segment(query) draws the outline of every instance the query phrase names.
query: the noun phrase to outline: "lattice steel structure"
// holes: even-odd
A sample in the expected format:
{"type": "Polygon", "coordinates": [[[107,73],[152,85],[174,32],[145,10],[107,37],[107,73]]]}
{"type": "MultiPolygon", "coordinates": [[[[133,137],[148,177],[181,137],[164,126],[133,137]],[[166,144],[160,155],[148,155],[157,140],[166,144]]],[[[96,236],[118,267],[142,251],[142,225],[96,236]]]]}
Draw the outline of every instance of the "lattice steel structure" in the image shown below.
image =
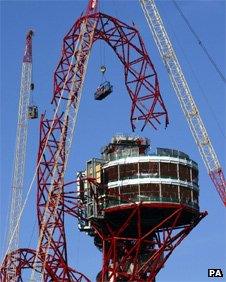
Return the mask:
{"type": "MultiPolygon", "coordinates": [[[[137,29],[126,24],[108,15],[100,13],[90,14],[89,19],[96,22],[96,27],[93,36],[93,44],[98,40],[103,40],[112,48],[118,58],[124,66],[124,70],[125,84],[132,103],[130,119],[133,131],[136,127],[136,121],[143,121],[142,131],[147,124],[151,124],[156,129],[162,118],[166,127],[168,123],[168,117],[166,109],[160,94],[158,78],[156,72],[144,45],[143,41],[137,29]]],[[[70,65],[70,61],[73,55],[75,46],[80,34],[81,25],[85,18],[81,17],[76,22],[64,39],[63,51],[62,56],[54,75],[54,94],[52,102],[57,105],[59,97],[61,97],[62,89],[66,89],[62,98],[64,100],[68,100],[68,93],[70,92],[72,81],[74,75],[73,66],[68,79],[65,85],[65,81],[70,65]]],[[[81,80],[81,73],[77,72],[75,75],[77,80],[81,80]]],[[[75,97],[71,97],[72,101],[75,97]]]]}
{"type": "MultiPolygon", "coordinates": [[[[16,139],[14,158],[12,183],[11,202],[9,219],[8,242],[8,250],[13,251],[17,249],[19,244],[19,237],[20,227],[18,223],[17,224],[21,210],[24,178],[25,169],[26,153],[27,142],[28,122],[28,110],[30,99],[31,92],[32,66],[32,41],[33,31],[30,29],[26,36],[25,49],[23,58],[21,79],[20,92],[19,105],[17,126],[16,139]]],[[[11,268],[10,270],[11,276],[16,276],[15,269],[11,268]]]]}
{"type": "Polygon", "coordinates": [[[97,1],[90,1],[85,16],[79,18],[64,38],[62,52],[62,56],[54,74],[54,93],[52,102],[56,110],[53,118],[49,119],[42,115],[40,126],[40,143],[37,161],[38,171],[37,211],[39,227],[39,238],[37,250],[20,249],[11,253],[12,259],[18,254],[19,259],[15,261],[10,260],[10,253],[6,256],[1,269],[3,281],[7,281],[8,270],[15,264],[17,271],[16,281],[21,281],[21,271],[24,267],[33,269],[31,279],[45,281],[89,281],[86,276],[74,271],[68,266],[66,240],[64,225],[64,217],[66,212],[80,218],[82,208],[77,203],[77,197],[75,191],[65,192],[65,182],[64,178],[73,137],[80,99],[91,48],[94,42],[98,40],[104,40],[114,51],[124,66],[125,82],[132,103],[130,119],[133,131],[138,121],[142,122],[142,131],[148,123],[156,129],[163,119],[165,127],[168,123],[168,115],[159,91],[159,85],[156,72],[144,45],[143,41],[137,29],[126,24],[110,16],[97,12],[97,1]]]}
{"type": "Polygon", "coordinates": [[[197,145],[201,156],[207,169],[209,175],[219,195],[225,206],[226,206],[226,183],[222,167],[219,161],[201,117],[197,106],[191,93],[191,91],[185,77],[174,50],[173,46],[167,33],[160,15],[156,6],[154,0],[139,0],[145,16],[160,54],[168,73],[183,112],[185,116],[192,134],[197,145]]]}
{"type": "MultiPolygon", "coordinates": [[[[5,282],[14,281],[10,278],[6,278],[10,269],[16,269],[16,281],[25,281],[27,280],[23,280],[22,274],[23,270],[36,268],[37,272],[37,269],[42,269],[44,262],[42,257],[39,258],[39,262],[40,264],[39,268],[37,268],[37,264],[35,267],[36,261],[35,263],[36,255],[36,250],[26,248],[24,249],[19,249],[9,254],[5,259],[2,266],[1,267],[1,272],[0,277],[2,282],[5,282]]],[[[85,281],[89,281],[89,279],[84,276],[84,275],[76,271],[69,267],[68,271],[70,275],[70,280],[66,280],[69,281],[79,281],[77,282],[85,281]]],[[[49,281],[67,281],[65,280],[58,280],[50,267],[46,266],[45,271],[45,279],[49,281]]]]}
{"type": "Polygon", "coordinates": [[[97,282],[112,281],[155,281],[156,276],[174,250],[192,230],[208,213],[199,211],[198,197],[199,193],[197,164],[190,159],[188,155],[176,150],[158,148],[156,154],[147,155],[148,143],[144,138],[135,138],[124,136],[115,136],[103,150],[101,159],[94,158],[87,162],[86,169],[83,174],[86,178],[95,177],[99,183],[94,187],[88,183],[79,187],[79,191],[84,195],[78,200],[84,204],[83,215],[89,221],[79,220],[79,228],[94,237],[94,243],[103,253],[102,268],[97,277],[97,282]]]}
{"type": "Polygon", "coordinates": [[[176,208],[173,204],[164,205],[139,203],[131,203],[129,208],[121,209],[121,213],[117,207],[107,210],[105,214],[106,220],[101,223],[93,222],[93,228],[98,235],[96,239],[103,252],[103,263],[101,272],[97,275],[97,281],[105,282],[106,281],[155,281],[155,277],[164,265],[173,251],[192,230],[206,215],[206,213],[197,213],[190,224],[181,225],[181,218],[183,218],[188,210],[188,208],[182,205],[176,208]],[[152,225],[150,225],[148,229],[144,230],[144,226],[143,217],[144,213],[149,213],[150,217],[150,221],[153,221],[153,215],[163,212],[161,220],[159,219],[152,225]],[[112,219],[122,216],[123,210],[127,216],[122,219],[119,225],[116,228],[112,219]],[[131,228],[134,231],[131,233],[131,228]]]}

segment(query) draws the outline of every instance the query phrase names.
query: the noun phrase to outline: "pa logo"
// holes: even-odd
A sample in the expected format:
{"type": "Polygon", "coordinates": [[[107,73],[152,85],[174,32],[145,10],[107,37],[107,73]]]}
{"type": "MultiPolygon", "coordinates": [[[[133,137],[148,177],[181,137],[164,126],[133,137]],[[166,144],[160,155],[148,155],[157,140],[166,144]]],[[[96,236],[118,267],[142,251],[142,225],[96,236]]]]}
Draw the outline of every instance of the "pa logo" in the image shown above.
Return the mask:
{"type": "Polygon", "coordinates": [[[220,269],[208,269],[208,277],[222,277],[223,279],[223,271],[220,269]]]}

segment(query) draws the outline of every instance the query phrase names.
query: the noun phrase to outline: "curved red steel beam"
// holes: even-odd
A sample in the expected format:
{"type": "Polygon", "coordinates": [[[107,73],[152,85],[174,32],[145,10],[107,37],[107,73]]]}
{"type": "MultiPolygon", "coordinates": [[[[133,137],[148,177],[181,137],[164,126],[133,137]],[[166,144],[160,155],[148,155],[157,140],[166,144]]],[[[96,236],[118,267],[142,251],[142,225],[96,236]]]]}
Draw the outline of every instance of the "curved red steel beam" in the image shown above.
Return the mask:
{"type": "MultiPolygon", "coordinates": [[[[42,114],[40,124],[40,143],[37,162],[39,162],[37,180],[38,184],[37,197],[37,212],[39,228],[41,231],[42,225],[42,221],[47,204],[49,208],[49,212],[52,212],[52,208],[55,203],[55,200],[60,192],[60,204],[58,207],[55,217],[55,221],[47,222],[44,232],[46,240],[43,241],[41,247],[41,254],[45,249],[45,244],[50,239],[49,251],[50,255],[44,266],[48,266],[57,277],[57,281],[90,281],[87,277],[74,270],[73,271],[73,278],[72,275],[71,268],[68,267],[67,256],[67,248],[65,231],[64,220],[65,214],[67,211],[67,196],[65,192],[64,186],[54,183],[54,190],[50,193],[52,184],[51,182],[51,178],[54,168],[56,155],[59,153],[59,156],[57,159],[57,169],[58,181],[62,181],[62,176],[64,172],[65,150],[63,145],[60,154],[58,151],[59,140],[63,130],[62,115],[52,120],[45,119],[44,115],[42,114]],[[76,280],[75,279],[76,275],[80,277],[76,280]],[[47,138],[48,136],[48,141],[46,144],[47,138]]],[[[73,200],[73,205],[69,207],[72,210],[75,204],[75,200],[73,200]]],[[[66,136],[63,137],[66,141],[66,136]]]]}
{"type": "MultiPolygon", "coordinates": [[[[9,275],[10,271],[11,268],[16,266],[16,281],[26,282],[27,280],[25,277],[25,281],[22,276],[22,271],[26,269],[31,269],[35,268],[36,270],[39,269],[43,266],[43,262],[42,258],[39,258],[39,264],[41,264],[41,267],[37,267],[37,263],[35,260],[36,255],[36,251],[32,249],[26,248],[21,248],[10,253],[6,256],[1,266],[0,273],[1,282],[7,282],[11,281],[11,279],[9,275]]],[[[44,276],[44,281],[65,282],[65,280],[62,280],[54,274],[52,270],[47,264],[45,269],[44,276]]],[[[78,272],[71,268],[68,268],[68,272],[70,273],[70,281],[83,282],[85,277],[86,278],[88,282],[89,281],[84,275],[78,272]]]]}
{"type": "MultiPolygon", "coordinates": [[[[97,40],[104,40],[115,52],[117,56],[124,66],[125,79],[125,83],[132,102],[131,117],[130,117],[133,131],[135,128],[135,120],[143,120],[143,125],[142,130],[148,122],[156,129],[156,124],[160,123],[160,117],[164,116],[166,125],[168,122],[168,118],[166,110],[159,91],[159,86],[156,72],[144,46],[141,36],[137,30],[114,18],[101,13],[95,13],[88,16],[91,21],[97,20],[97,24],[94,34],[93,43],[97,40]]],[[[37,208],[39,227],[42,228],[41,224],[47,205],[49,214],[54,209],[55,199],[59,193],[64,194],[64,187],[62,191],[63,178],[65,171],[65,149],[63,145],[60,150],[60,154],[58,146],[62,135],[66,143],[67,137],[66,132],[63,133],[63,115],[64,105],[61,105],[62,109],[62,115],[56,117],[54,121],[46,119],[43,114],[41,119],[40,130],[40,144],[38,156],[38,163],[41,161],[38,168],[38,179],[37,208]],[[57,175],[53,190],[51,191],[52,184],[51,179],[57,161],[57,175]]],[[[67,266],[67,251],[66,238],[64,224],[64,216],[66,211],[73,214],[72,208],[69,209],[64,206],[65,197],[62,197],[56,215],[49,218],[54,218],[54,222],[47,222],[44,231],[44,238],[40,248],[44,251],[48,243],[48,249],[51,256],[47,262],[48,266],[63,279],[67,280],[70,276],[67,266]]],[[[78,19],[63,40],[62,57],[54,74],[54,94],[53,101],[56,106],[62,92],[64,93],[61,99],[67,100],[72,84],[72,80],[75,75],[78,82],[77,84],[79,88],[81,82],[83,67],[74,74],[74,65],[71,65],[72,57],[78,54],[74,54],[82,23],[86,16],[78,19]]],[[[76,91],[72,100],[76,98],[77,93],[76,91]]],[[[83,62],[79,62],[79,67],[82,63],[83,62]]]]}
{"type": "MultiPolygon", "coordinates": [[[[74,75],[78,81],[81,79],[83,69],[74,74],[73,70],[74,65],[70,68],[71,61],[79,35],[82,23],[84,19],[97,20],[97,25],[94,33],[93,42],[99,40],[103,40],[113,49],[117,56],[124,66],[125,83],[127,90],[132,102],[130,119],[133,131],[136,127],[136,121],[143,121],[142,131],[148,123],[156,129],[162,118],[167,126],[168,122],[168,115],[160,94],[158,80],[156,72],[144,45],[143,41],[137,29],[126,24],[110,16],[100,13],[95,13],[78,19],[65,37],[63,43],[62,56],[54,74],[54,94],[52,102],[56,105],[64,88],[63,100],[67,100],[74,75]],[[69,71],[69,75],[65,85],[66,76],[69,71]]],[[[39,163],[38,170],[37,212],[39,229],[42,230],[42,220],[47,206],[50,214],[55,201],[54,200],[59,193],[62,195],[57,212],[54,216],[54,222],[47,222],[44,231],[44,239],[40,247],[41,249],[45,250],[50,237],[48,261],[44,263],[45,268],[44,277],[44,281],[86,281],[90,281],[87,277],[75,271],[68,267],[67,258],[67,249],[64,222],[65,212],[73,214],[71,206],[67,211],[65,200],[64,187],[62,191],[62,183],[64,182],[65,162],[65,146],[58,148],[63,132],[63,123],[64,109],[63,105],[61,115],[52,120],[47,119],[42,114],[40,125],[40,142],[37,162],[39,163]],[[57,175],[53,191],[52,186],[51,179],[56,161],[57,161],[57,175]]],[[[34,261],[34,251],[26,249],[21,249],[18,270],[28,267],[32,269],[34,261]]],[[[66,143],[67,138],[67,134],[64,130],[64,140],[66,143]]],[[[42,258],[38,258],[38,263],[42,264],[42,258]]]]}
{"type": "MultiPolygon", "coordinates": [[[[41,116],[40,127],[40,142],[37,162],[39,163],[38,169],[37,180],[38,187],[37,192],[37,214],[39,227],[40,231],[42,227],[42,222],[46,207],[49,206],[49,212],[52,212],[56,198],[60,195],[60,199],[58,208],[54,217],[54,222],[47,222],[44,231],[46,240],[42,241],[40,254],[44,252],[45,248],[44,244],[50,240],[50,242],[48,250],[51,255],[45,263],[55,274],[58,278],[64,281],[70,281],[71,274],[70,269],[68,266],[67,257],[67,247],[65,229],[64,223],[65,213],[78,217],[80,217],[78,205],[77,206],[78,193],[74,191],[68,191],[67,184],[63,185],[58,185],[57,181],[54,184],[54,188],[50,194],[52,185],[51,178],[55,165],[56,159],[56,155],[60,155],[57,159],[57,172],[58,178],[56,179],[62,184],[62,175],[64,174],[65,148],[63,145],[59,154],[58,150],[59,140],[63,130],[62,115],[53,120],[55,121],[46,119],[44,115],[41,116]],[[48,141],[46,144],[47,138],[48,136],[48,141]]],[[[83,276],[83,281],[90,281],[87,277],[83,276]]],[[[86,180],[92,182],[91,178],[86,180]]],[[[66,141],[66,136],[63,137],[66,141]]]]}
{"type": "MultiPolygon", "coordinates": [[[[96,13],[88,16],[89,18],[97,20],[97,25],[94,34],[93,43],[99,40],[105,41],[114,51],[124,67],[125,84],[132,103],[130,120],[131,122],[132,130],[135,130],[136,126],[135,122],[140,120],[143,121],[142,131],[147,124],[151,124],[157,130],[157,125],[161,123],[161,116],[165,123],[166,127],[168,123],[168,115],[164,103],[160,94],[159,85],[157,74],[144,45],[144,43],[137,29],[128,25],[117,19],[105,14],[100,13],[96,13]]],[[[80,17],[75,23],[63,40],[62,56],[54,74],[54,90],[52,102],[56,104],[61,95],[62,90],[65,90],[62,99],[67,100],[71,88],[72,80],[74,74],[73,70],[74,64],[70,70],[71,58],[74,54],[74,50],[79,36],[81,25],[85,17],[80,17]],[[69,80],[64,84],[69,69],[70,71],[69,80]]],[[[77,72],[76,77],[79,82],[81,79],[82,73],[77,72]]]]}
{"type": "MultiPolygon", "coordinates": [[[[4,260],[0,270],[2,277],[2,282],[7,282],[12,280],[10,279],[15,279],[14,277],[12,278],[10,276],[10,270],[15,267],[16,269],[16,281],[26,281],[22,279],[22,270],[27,269],[32,269],[34,265],[35,256],[36,254],[35,250],[27,248],[22,248],[17,250],[16,250],[8,254],[7,255],[4,260]]],[[[46,268],[45,273],[46,277],[53,279],[54,277],[50,269],[46,268]]],[[[42,262],[41,257],[39,263],[42,264],[42,262]]]]}

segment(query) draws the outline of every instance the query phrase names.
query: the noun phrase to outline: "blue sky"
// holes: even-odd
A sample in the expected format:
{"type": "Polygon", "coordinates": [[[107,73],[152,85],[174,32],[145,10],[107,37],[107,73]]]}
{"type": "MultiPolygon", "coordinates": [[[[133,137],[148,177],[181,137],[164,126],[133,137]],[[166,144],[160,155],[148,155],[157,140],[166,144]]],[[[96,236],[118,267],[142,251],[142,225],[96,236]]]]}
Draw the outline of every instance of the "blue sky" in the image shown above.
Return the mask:
{"type": "MultiPolygon", "coordinates": [[[[86,6],[86,1],[1,1],[1,166],[1,254],[2,256],[10,193],[19,93],[21,63],[24,50],[24,41],[27,30],[32,27],[35,32],[33,47],[33,78],[35,85],[33,100],[39,107],[40,114],[46,110],[49,117],[53,115],[51,105],[53,72],[59,60],[62,40],[65,35],[86,6]]],[[[225,260],[226,262],[225,241],[226,235],[225,210],[209,178],[178,102],[139,5],[137,1],[101,1],[101,11],[116,17],[130,25],[133,21],[140,31],[159,78],[161,92],[169,113],[170,123],[166,131],[162,125],[157,132],[147,127],[142,133],[137,130],[136,134],[148,137],[151,141],[153,150],[157,147],[166,147],[182,150],[199,164],[200,174],[200,210],[207,210],[209,214],[193,231],[175,251],[159,274],[157,281],[165,282],[208,281],[207,268],[222,268],[226,276],[225,260]]],[[[92,51],[82,98],[67,177],[67,181],[74,179],[76,171],[83,169],[87,159],[99,155],[101,146],[105,145],[114,133],[132,133],[129,122],[130,102],[123,81],[122,67],[111,50],[104,48],[105,60],[101,59],[99,42],[95,44],[92,51]],[[101,102],[94,101],[93,94],[101,80],[100,67],[103,62],[107,67],[106,76],[114,86],[114,94],[101,102]]],[[[178,13],[171,1],[157,1],[158,7],[173,43],[205,125],[221,163],[225,166],[225,144],[226,98],[225,86],[216,73],[178,13]],[[202,91],[194,78],[193,71],[201,86],[202,91]],[[220,130],[216,118],[220,126],[220,130]]],[[[180,6],[221,70],[225,73],[226,65],[226,45],[225,41],[226,27],[226,12],[225,1],[178,1],[180,6]]],[[[67,217],[67,232],[69,260],[71,266],[86,274],[94,282],[101,265],[101,254],[93,245],[92,238],[78,232],[76,220],[67,217]]],[[[37,228],[35,210],[36,185],[34,185],[22,221],[20,247],[37,247],[37,228]]],[[[39,120],[30,121],[29,128],[25,184],[25,194],[33,175],[38,147],[39,129],[39,120]]]]}

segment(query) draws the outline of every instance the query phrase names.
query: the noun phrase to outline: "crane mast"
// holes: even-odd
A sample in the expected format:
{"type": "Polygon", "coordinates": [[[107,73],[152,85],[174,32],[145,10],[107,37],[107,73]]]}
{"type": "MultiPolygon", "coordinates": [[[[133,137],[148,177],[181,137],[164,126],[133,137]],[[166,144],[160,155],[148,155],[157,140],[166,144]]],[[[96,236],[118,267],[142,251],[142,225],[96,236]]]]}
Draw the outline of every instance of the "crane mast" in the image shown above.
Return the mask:
{"type": "MultiPolygon", "coordinates": [[[[26,36],[25,52],[23,57],[22,70],[20,90],[20,94],[17,126],[16,139],[13,170],[12,183],[11,205],[10,209],[9,222],[8,239],[8,243],[10,243],[9,250],[12,251],[18,249],[19,239],[19,227],[17,223],[19,215],[21,211],[22,203],[22,195],[24,175],[25,167],[26,147],[27,141],[28,119],[28,110],[30,98],[31,88],[32,64],[32,41],[33,31],[29,30],[26,36]]],[[[13,273],[17,269],[12,269],[13,273]]]]}
{"type": "Polygon", "coordinates": [[[208,173],[212,180],[225,206],[226,206],[226,183],[222,168],[211,142],[206,129],[202,120],[197,106],[193,98],[187,82],[175,53],[174,49],[167,33],[160,15],[156,6],[154,0],[139,0],[146,19],[158,49],[166,68],[180,104],[198,148],[207,169],[208,173]]]}
{"type": "MultiPolygon", "coordinates": [[[[89,14],[95,12],[97,8],[97,0],[90,0],[84,18],[77,43],[74,50],[68,72],[65,78],[64,85],[57,104],[55,101],[56,108],[50,132],[54,129],[54,122],[59,115],[62,122],[62,127],[56,152],[54,158],[54,163],[51,176],[51,183],[47,202],[42,216],[40,233],[34,262],[34,266],[30,277],[30,281],[41,281],[45,280],[44,273],[47,262],[49,263],[49,256],[56,256],[52,247],[54,243],[54,234],[55,230],[54,223],[57,217],[56,216],[60,202],[64,183],[64,175],[66,170],[74,133],[79,108],[83,85],[85,77],[90,54],[91,47],[93,42],[93,38],[94,32],[97,22],[95,18],[92,20],[88,19],[89,14]],[[72,74],[70,89],[66,104],[62,105],[62,98],[65,86],[72,74]],[[63,156],[64,161],[63,170],[59,173],[59,164],[63,156]],[[54,200],[49,196],[54,193],[55,189],[56,196],[54,200]],[[40,265],[40,258],[41,256],[44,264],[40,265]],[[56,193],[56,182],[58,187],[56,193]]],[[[64,278],[70,280],[70,274],[67,269],[64,278]]],[[[46,145],[48,145],[49,139],[49,135],[47,138],[46,145]]],[[[63,261],[64,257],[61,262],[62,265],[66,264],[63,261]]]]}

